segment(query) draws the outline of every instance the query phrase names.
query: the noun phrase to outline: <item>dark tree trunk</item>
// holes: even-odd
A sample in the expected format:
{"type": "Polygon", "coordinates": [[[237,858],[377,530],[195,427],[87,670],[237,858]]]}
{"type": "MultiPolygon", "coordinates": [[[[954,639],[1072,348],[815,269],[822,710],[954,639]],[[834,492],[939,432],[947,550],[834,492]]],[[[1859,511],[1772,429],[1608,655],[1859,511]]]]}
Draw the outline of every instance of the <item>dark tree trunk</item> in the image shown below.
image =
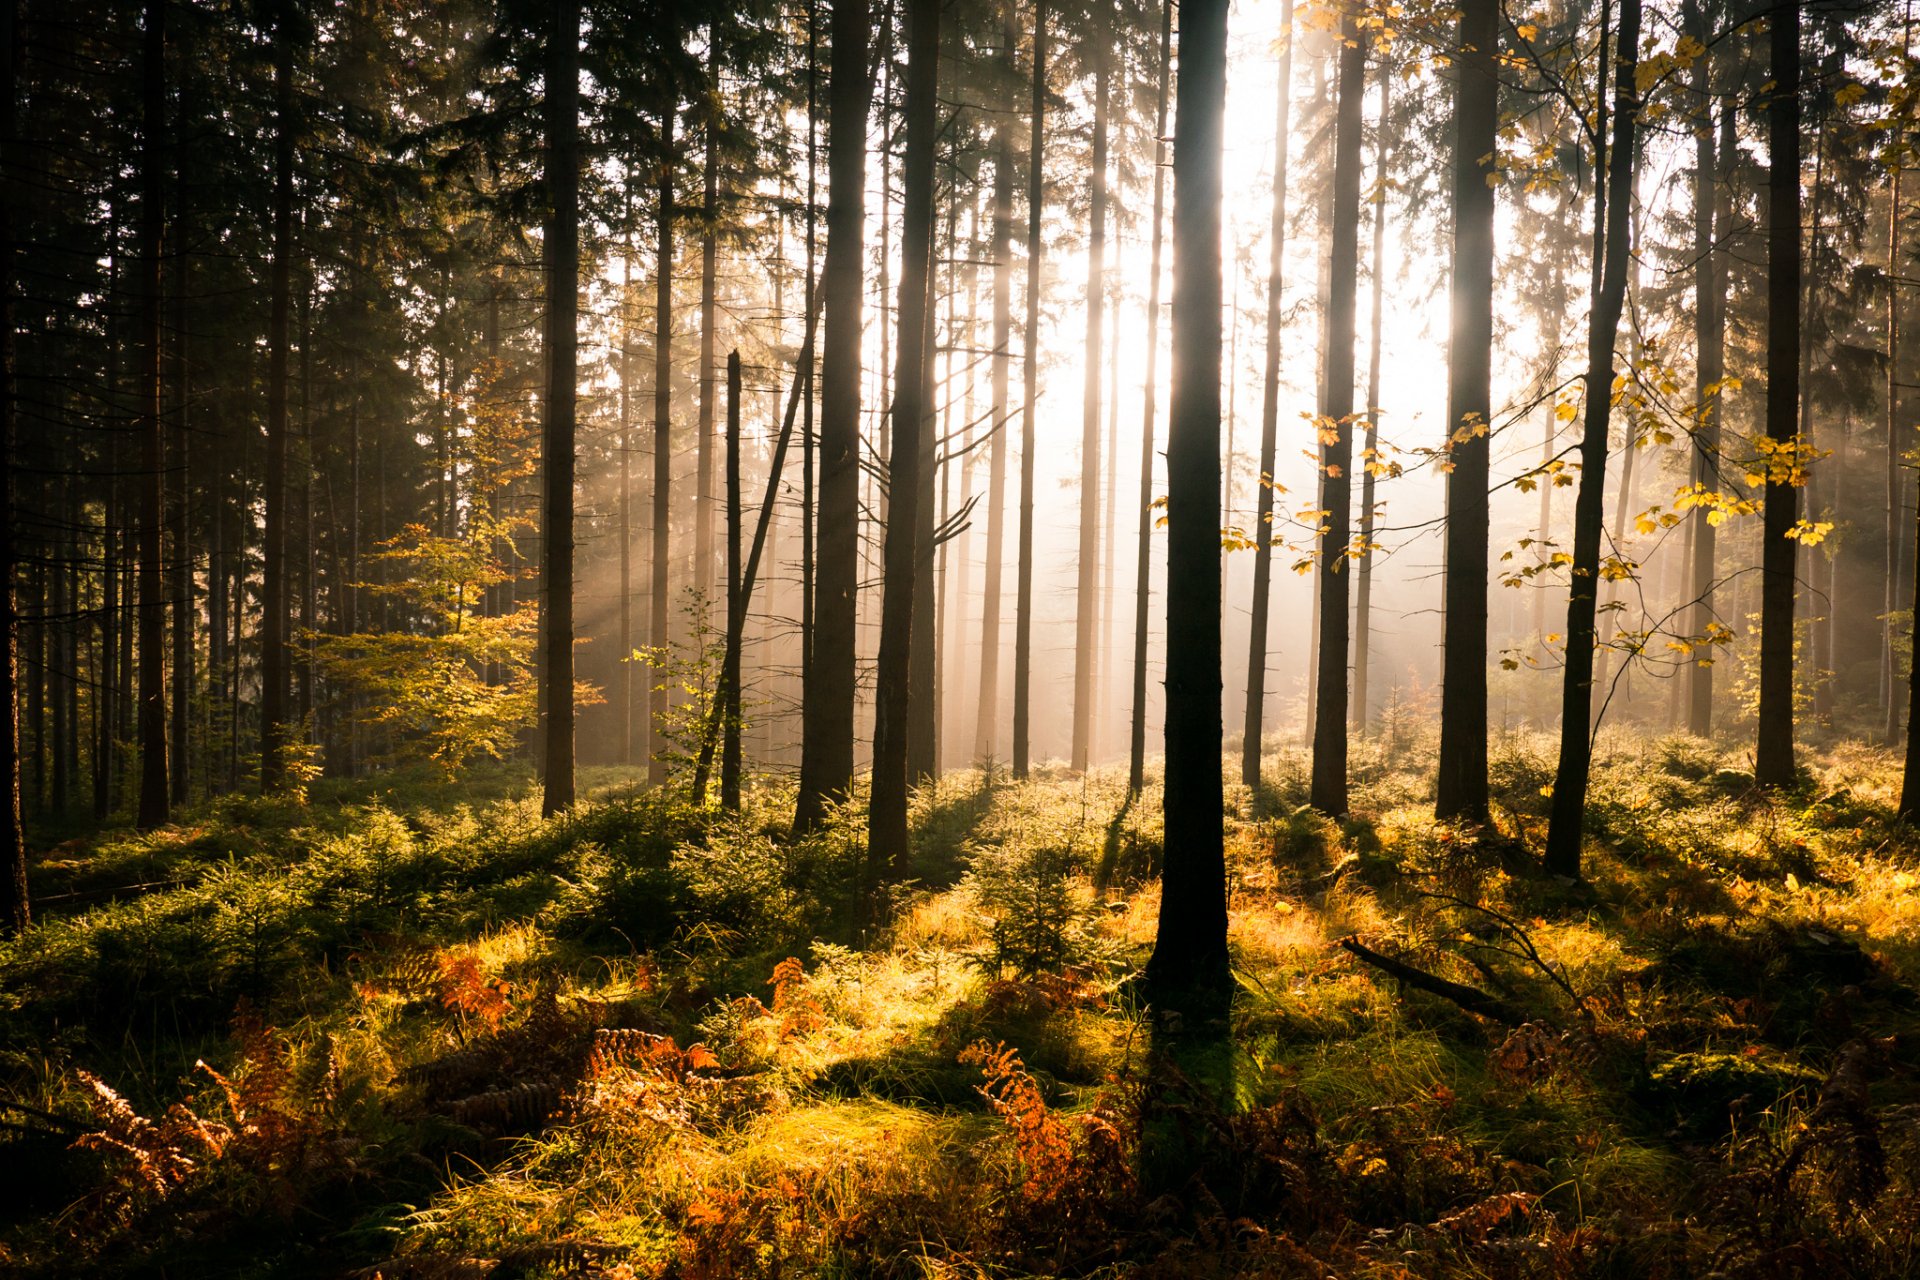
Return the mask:
{"type": "Polygon", "coordinates": [[[632,386],[633,378],[632,303],[632,260],[630,239],[624,251],[619,328],[620,335],[619,366],[620,388],[618,407],[619,454],[618,475],[619,599],[618,603],[619,659],[616,687],[617,717],[620,728],[620,762],[625,766],[634,764],[634,649],[632,625],[632,535],[633,513],[632,454],[632,386]]]}
{"type": "Polygon", "coordinates": [[[167,771],[168,724],[165,683],[166,599],[163,563],[165,448],[162,384],[163,295],[162,282],[165,164],[165,17],[167,0],[146,0],[142,68],[142,122],[139,317],[140,332],[139,409],[140,464],[138,668],[138,726],[141,756],[141,781],[137,812],[137,824],[143,831],[167,822],[170,799],[167,771]]]}
{"type": "MultiPolygon", "coordinates": [[[[171,506],[172,542],[172,672],[170,740],[171,802],[184,806],[190,798],[191,756],[191,709],[194,697],[195,559],[191,538],[192,481],[194,456],[190,420],[191,399],[188,342],[187,297],[190,280],[184,200],[188,185],[176,176],[175,232],[170,363],[175,420],[172,428],[174,485],[171,506]]],[[[175,151],[176,174],[180,155],[175,151]]]]}
{"type": "Polygon", "coordinates": [[[1381,98],[1376,133],[1375,185],[1372,198],[1371,292],[1366,422],[1360,466],[1361,491],[1355,589],[1354,685],[1349,723],[1364,736],[1370,725],[1370,682],[1373,545],[1375,526],[1375,464],[1378,458],[1383,327],[1385,222],[1393,69],[1383,62],[1379,76],[1381,98]]]}
{"type": "MultiPolygon", "coordinates": [[[[11,198],[0,198],[0,505],[0,641],[6,648],[0,659],[0,713],[6,720],[0,727],[0,787],[4,787],[0,811],[0,931],[16,935],[31,924],[27,856],[22,813],[19,656],[19,615],[16,587],[17,550],[15,540],[17,517],[14,467],[18,442],[13,299],[15,264],[11,198]]],[[[15,142],[16,5],[8,3],[0,9],[0,183],[11,182],[15,142]]]]}
{"type": "Polygon", "coordinates": [[[1162,0],[1162,21],[1156,98],[1154,199],[1153,203],[1139,496],[1132,682],[1132,705],[1129,752],[1129,795],[1138,795],[1144,784],[1148,642],[1153,514],[1154,428],[1157,405],[1157,362],[1164,231],[1163,223],[1167,160],[1167,129],[1173,0],[1162,0]]]}
{"type": "MultiPolygon", "coordinates": [[[[1894,165],[1889,180],[1889,206],[1887,231],[1886,352],[1883,393],[1883,422],[1885,438],[1885,561],[1881,650],[1881,686],[1884,709],[1883,735],[1889,746],[1898,741],[1899,709],[1896,695],[1895,614],[1901,586],[1899,579],[1900,546],[1903,533],[1902,500],[1905,487],[1899,426],[1901,406],[1899,372],[1903,331],[1900,300],[1902,233],[1902,166],[1894,165]]],[[[1902,59],[1911,55],[1911,4],[1903,21],[1902,59]]],[[[1732,112],[1723,108],[1723,138],[1732,125],[1732,112]]]]}
{"type": "Polygon", "coordinates": [[[543,345],[547,370],[547,392],[543,407],[543,470],[542,563],[545,708],[542,813],[550,817],[571,807],[575,800],[573,562],[578,280],[579,271],[578,0],[555,0],[548,39],[544,120],[547,144],[544,178],[546,202],[543,253],[546,301],[543,345]]]}
{"type": "Polygon", "coordinates": [[[1498,0],[1468,0],[1461,11],[1453,167],[1454,217],[1449,358],[1448,450],[1452,468],[1448,476],[1443,678],[1436,813],[1441,818],[1482,824],[1488,820],[1487,737],[1487,658],[1491,383],[1495,194],[1488,182],[1499,122],[1495,60],[1500,14],[1498,0]]]}
{"type": "Polygon", "coordinates": [[[934,165],[940,10],[939,0],[908,0],[909,53],[905,110],[906,128],[902,200],[902,261],[898,307],[898,358],[891,421],[888,518],[885,532],[882,619],[876,674],[876,708],[872,794],[868,830],[869,890],[875,890],[882,876],[905,876],[910,850],[908,823],[908,720],[915,581],[919,567],[917,526],[926,413],[926,340],[934,211],[934,165]]]}
{"type": "MultiPolygon", "coordinates": [[[[1693,438],[1695,448],[1691,480],[1697,485],[1717,490],[1721,424],[1721,383],[1724,378],[1726,259],[1717,242],[1726,229],[1712,112],[1711,57],[1705,54],[1695,60],[1692,70],[1693,88],[1705,104],[1704,117],[1696,127],[1693,196],[1695,276],[1696,394],[1700,416],[1693,438]]],[[[1704,636],[1714,617],[1713,595],[1717,531],[1702,507],[1691,519],[1690,613],[1687,631],[1695,637],[1704,636]]],[[[1703,738],[1712,733],[1713,648],[1707,647],[1688,665],[1688,731],[1703,738]]],[[[1687,6],[1688,29],[1704,44],[1711,38],[1707,23],[1696,2],[1687,6]]],[[[1723,126],[1732,122],[1731,108],[1720,106],[1723,126]]]]}
{"type": "Polygon", "coordinates": [[[1038,0],[1035,7],[1028,171],[1027,281],[1019,524],[1016,575],[1012,772],[1016,778],[1026,778],[1030,763],[1031,629],[1033,570],[1033,533],[1039,355],[1038,336],[1041,297],[1042,219],[1045,203],[1044,170],[1045,91],[1047,68],[1047,0],[1038,0]]]}
{"type": "Polygon", "coordinates": [[[1221,462],[1221,197],[1228,3],[1224,0],[1187,0],[1181,11],[1174,167],[1172,354],[1168,452],[1168,561],[1164,817],[1166,854],[1156,944],[1145,975],[1156,996],[1176,1004],[1188,996],[1223,999],[1230,989],[1224,856],[1220,602],[1221,462]]]}
{"type": "Polygon", "coordinates": [[[1089,228],[1080,485],[1080,519],[1076,605],[1075,680],[1071,767],[1082,772],[1088,767],[1092,748],[1094,675],[1097,660],[1098,578],[1100,547],[1101,409],[1101,369],[1104,326],[1110,66],[1112,33],[1109,15],[1101,12],[1091,16],[1089,37],[1094,43],[1095,81],[1089,228]]]}
{"type": "Polygon", "coordinates": [[[1347,809],[1347,740],[1351,487],[1359,203],[1362,165],[1361,143],[1366,51],[1363,35],[1350,15],[1343,22],[1338,71],[1325,365],[1320,402],[1321,459],[1320,508],[1324,513],[1317,570],[1320,586],[1314,730],[1310,795],[1313,806],[1330,815],[1344,815],[1347,809]]]}
{"type": "Polygon", "coordinates": [[[1585,802],[1592,757],[1591,718],[1596,615],[1604,509],[1604,493],[1616,338],[1624,301],[1631,247],[1629,236],[1639,99],[1636,87],[1637,52],[1641,20],[1641,0],[1621,0],[1619,28],[1612,65],[1615,82],[1611,141],[1604,170],[1596,175],[1596,213],[1605,208],[1596,230],[1595,252],[1598,265],[1588,331],[1579,481],[1575,499],[1573,561],[1570,572],[1566,659],[1563,674],[1561,739],[1544,865],[1549,874],[1576,879],[1580,874],[1585,802]]]}
{"type": "MultiPolygon", "coordinates": [[[[656,312],[655,348],[652,525],[650,568],[651,611],[648,644],[660,652],[669,646],[671,481],[672,477],[672,432],[671,428],[673,219],[674,215],[673,144],[678,102],[671,97],[660,118],[659,179],[657,189],[656,312]]],[[[658,735],[668,707],[668,689],[658,673],[649,674],[649,784],[658,787],[667,781],[667,760],[659,748],[658,735]]]]}
{"type": "Polygon", "coordinates": [[[267,447],[264,502],[260,735],[262,789],[269,792],[281,786],[286,771],[288,668],[286,541],[287,527],[288,364],[291,294],[294,133],[293,106],[293,38],[290,0],[281,0],[274,37],[275,146],[270,293],[267,447]]]}
{"type": "MultiPolygon", "coordinates": [[[[992,285],[991,430],[984,566],[978,707],[973,755],[984,766],[996,751],[1001,651],[1006,471],[1008,437],[1011,330],[1011,271],[1015,117],[1008,111],[997,116],[991,255],[994,264],[992,285]]],[[[1003,32],[1007,79],[1013,80],[1017,28],[1013,5],[1008,4],[1003,32]]]]}
{"type": "Polygon", "coordinates": [[[1801,279],[1800,178],[1800,10],[1798,0],[1788,0],[1774,9],[1769,25],[1772,88],[1768,106],[1769,184],[1768,257],[1768,328],[1766,433],[1777,452],[1764,490],[1759,705],[1755,761],[1755,780],[1765,786],[1788,786],[1794,781],[1794,627],[1797,541],[1791,536],[1798,517],[1798,488],[1787,473],[1799,469],[1798,444],[1801,279]]]}
{"type": "Polygon", "coordinates": [[[730,352],[727,363],[727,431],[725,451],[727,614],[730,641],[725,648],[720,690],[723,733],[721,753],[721,806],[725,811],[738,812],[741,798],[741,646],[736,637],[743,637],[745,600],[742,588],[740,459],[741,365],[738,350],[730,352]]]}
{"type": "MultiPolygon", "coordinates": [[[[819,467],[812,635],[802,696],[802,753],[794,829],[804,833],[819,824],[828,802],[846,797],[853,781],[858,585],[860,571],[859,508],[866,146],[873,93],[867,61],[870,16],[867,0],[839,0],[833,5],[829,105],[827,244],[821,292],[825,314],[820,378],[819,467]]],[[[815,304],[810,289],[808,328],[815,304]]]]}
{"type": "Polygon", "coordinates": [[[1282,49],[1278,73],[1274,183],[1271,223],[1259,471],[1256,486],[1255,549],[1241,771],[1242,783],[1252,789],[1259,787],[1264,733],[1264,699],[1269,649],[1270,598],[1273,545],[1274,473],[1277,462],[1284,254],[1286,243],[1294,14],[1293,0],[1285,0],[1282,11],[1282,49]]]}
{"type": "Polygon", "coordinates": [[[932,240],[930,232],[928,303],[925,309],[921,364],[922,396],[920,452],[914,525],[915,565],[907,728],[907,771],[910,785],[917,786],[936,776],[938,765],[937,609],[934,568],[936,523],[935,472],[938,467],[935,298],[932,240]]]}
{"type": "Polygon", "coordinates": [[[712,444],[715,425],[715,381],[717,229],[719,179],[718,98],[720,92],[717,45],[710,32],[708,92],[714,99],[705,129],[704,185],[701,224],[701,266],[698,437],[696,449],[696,488],[693,586],[704,595],[711,590],[714,559],[713,509],[714,505],[712,444]]]}

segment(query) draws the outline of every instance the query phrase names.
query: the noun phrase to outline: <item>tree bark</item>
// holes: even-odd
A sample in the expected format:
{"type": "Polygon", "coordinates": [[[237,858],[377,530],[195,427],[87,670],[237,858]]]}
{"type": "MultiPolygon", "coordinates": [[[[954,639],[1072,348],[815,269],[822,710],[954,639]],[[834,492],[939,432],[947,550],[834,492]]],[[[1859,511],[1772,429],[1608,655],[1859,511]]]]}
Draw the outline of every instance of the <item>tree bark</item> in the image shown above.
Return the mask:
{"type": "MultiPolygon", "coordinates": [[[[817,530],[812,637],[802,695],[802,751],[794,830],[804,833],[818,825],[829,802],[846,797],[853,779],[858,580],[860,572],[859,526],[861,378],[866,146],[873,92],[868,64],[869,8],[866,0],[839,0],[833,5],[829,113],[827,241],[822,287],[824,322],[818,450],[817,530]]],[[[815,303],[808,297],[809,323],[815,303]]]]}
{"type": "MultiPolygon", "coordinates": [[[[888,517],[885,534],[882,622],[877,665],[873,778],[868,833],[868,889],[875,892],[883,876],[904,877],[910,852],[908,824],[908,720],[915,581],[919,568],[918,508],[920,501],[927,402],[925,370],[934,210],[934,151],[936,142],[940,0],[910,0],[907,9],[909,52],[905,109],[906,129],[902,199],[902,258],[898,306],[898,361],[891,419],[888,517]]],[[[879,905],[870,895],[869,909],[879,905]]]]}
{"type": "MultiPolygon", "coordinates": [[[[1766,434],[1776,450],[1797,450],[1800,377],[1801,235],[1800,220],[1800,9],[1798,0],[1788,0],[1774,9],[1769,25],[1772,89],[1768,107],[1769,184],[1766,434]]],[[[1781,467],[1772,468],[1764,491],[1759,702],[1755,763],[1755,780],[1764,786],[1788,786],[1794,781],[1794,629],[1797,541],[1790,536],[1798,517],[1798,487],[1779,478],[1781,467]]]]}
{"type": "MultiPolygon", "coordinates": [[[[12,198],[0,198],[0,502],[5,503],[0,515],[0,641],[6,648],[0,659],[0,712],[6,719],[0,727],[0,831],[0,931],[17,935],[31,923],[27,853],[22,811],[19,658],[19,615],[16,581],[18,554],[15,539],[17,518],[15,464],[19,439],[13,299],[16,270],[12,198]]],[[[16,4],[0,6],[0,156],[0,183],[11,182],[16,134],[16,4]]]]}
{"type": "MultiPolygon", "coordinates": [[[[1011,329],[1011,250],[1015,120],[1010,112],[997,116],[991,255],[994,264],[992,284],[991,431],[984,559],[978,710],[973,755],[983,765],[992,760],[996,748],[1001,648],[1007,440],[1008,436],[1011,329]]],[[[1017,27],[1014,6],[1008,4],[1003,33],[1007,79],[1013,79],[1017,27]]]]}
{"type": "Polygon", "coordinates": [[[725,648],[720,690],[723,727],[721,775],[721,809],[737,813],[741,800],[742,753],[741,744],[741,645],[735,637],[743,637],[745,600],[742,588],[741,531],[740,423],[741,365],[738,350],[730,352],[727,363],[728,412],[725,458],[727,597],[727,613],[730,641],[725,648]]]}
{"type": "Polygon", "coordinates": [[[1274,501],[1273,474],[1276,467],[1283,288],[1283,260],[1286,243],[1294,16],[1294,0],[1285,0],[1282,10],[1281,56],[1279,61],[1275,145],[1261,429],[1260,468],[1257,483],[1254,560],[1247,684],[1241,767],[1242,782],[1251,789],[1259,787],[1264,731],[1264,695],[1268,661],[1274,501]]]}
{"type": "Polygon", "coordinates": [[[167,822],[170,800],[167,770],[168,726],[165,683],[166,598],[163,568],[165,445],[162,368],[163,312],[162,261],[164,246],[166,0],[146,0],[142,66],[142,120],[139,319],[140,331],[139,409],[140,467],[138,669],[138,726],[141,756],[141,781],[137,812],[137,826],[146,831],[167,822]]]}
{"type": "Polygon", "coordinates": [[[1042,221],[1045,203],[1044,170],[1045,85],[1047,72],[1048,10],[1046,0],[1037,0],[1034,18],[1032,85],[1028,161],[1028,214],[1025,349],[1020,487],[1020,521],[1018,533],[1013,708],[1013,775],[1021,780],[1027,777],[1030,764],[1031,630],[1033,567],[1033,533],[1039,357],[1038,340],[1041,295],[1042,221]]]}
{"type": "Polygon", "coordinates": [[[547,204],[543,243],[546,300],[543,344],[547,367],[547,392],[543,408],[543,541],[545,725],[542,813],[550,817],[571,807],[575,800],[573,613],[574,496],[579,252],[578,49],[579,0],[556,0],[548,43],[544,109],[547,149],[544,178],[547,204]]]}
{"type": "Polygon", "coordinates": [[[1351,537],[1351,480],[1361,143],[1366,47],[1354,17],[1344,17],[1338,57],[1337,107],[1329,262],[1330,272],[1326,330],[1326,358],[1318,424],[1322,439],[1319,508],[1324,512],[1318,569],[1320,588],[1315,712],[1310,795],[1314,807],[1336,817],[1347,812],[1347,731],[1349,638],[1348,559],[1351,537]]]}
{"type": "Polygon", "coordinates": [[[1128,795],[1138,795],[1144,784],[1148,631],[1150,596],[1152,531],[1155,523],[1153,484],[1160,304],[1164,231],[1163,222],[1167,164],[1167,123],[1171,54],[1173,0],[1162,0],[1160,52],[1157,81],[1155,127],[1155,166],[1147,321],[1146,363],[1143,400],[1136,571],[1128,795]]]}
{"type": "Polygon", "coordinates": [[[1595,251],[1599,263],[1589,321],[1580,460],[1581,470],[1575,501],[1573,561],[1570,572],[1566,659],[1563,674],[1561,738],[1544,866],[1551,875],[1579,877],[1585,803],[1592,756],[1591,721],[1593,661],[1614,354],[1628,274],[1630,198],[1634,177],[1638,97],[1636,82],[1641,0],[1621,0],[1619,28],[1613,59],[1614,95],[1611,144],[1604,169],[1596,169],[1596,213],[1605,199],[1605,215],[1596,228],[1595,251]]]}
{"type": "Polygon", "coordinates": [[[1228,0],[1187,0],[1181,11],[1174,165],[1172,358],[1168,450],[1168,561],[1164,817],[1166,853],[1157,937],[1145,976],[1156,997],[1171,1003],[1225,998],[1230,991],[1224,859],[1220,601],[1222,289],[1221,276],[1221,199],[1228,0]]]}
{"type": "MultiPolygon", "coordinates": [[[[1704,118],[1696,125],[1693,194],[1695,275],[1696,397],[1699,406],[1691,480],[1697,485],[1717,490],[1721,427],[1721,383],[1724,379],[1726,260],[1718,241],[1726,231],[1713,117],[1710,54],[1696,58],[1692,71],[1693,88],[1705,105],[1704,118]]],[[[1689,635],[1703,636],[1714,617],[1713,593],[1717,529],[1707,520],[1707,509],[1699,508],[1692,517],[1689,635]]],[[[1712,732],[1713,651],[1710,647],[1688,665],[1688,732],[1704,738],[1712,732]]],[[[1693,35],[1704,44],[1709,37],[1708,25],[1697,3],[1689,3],[1686,15],[1693,35]]],[[[1733,122],[1732,109],[1723,104],[1720,109],[1722,131],[1733,122]]],[[[1889,530],[1897,527],[1889,516],[1889,530]]]]}
{"type": "Polygon", "coordinates": [[[1378,459],[1385,266],[1384,253],[1389,124],[1391,109],[1392,68],[1382,64],[1379,77],[1381,98],[1376,134],[1375,185],[1372,198],[1371,294],[1366,423],[1360,466],[1361,498],[1359,520],[1359,550],[1356,571],[1354,681],[1350,724],[1364,736],[1370,725],[1370,682],[1373,545],[1376,477],[1374,467],[1378,459]]]}
{"type": "Polygon", "coordinates": [[[698,437],[696,449],[696,489],[693,587],[704,595],[711,589],[715,556],[713,526],[713,438],[715,426],[715,385],[717,234],[719,175],[718,117],[720,92],[717,41],[710,29],[708,54],[709,74],[708,92],[714,99],[705,125],[704,181],[701,220],[701,266],[698,437]]]}
{"type": "MultiPolygon", "coordinates": [[[[652,521],[649,646],[663,652],[670,646],[672,441],[671,402],[673,301],[672,297],[674,193],[674,132],[678,108],[677,95],[670,92],[660,114],[656,223],[657,230],[652,521]]],[[[658,672],[649,672],[649,784],[659,788],[667,781],[667,759],[659,749],[658,734],[668,708],[668,688],[658,672]]]]}
{"type": "Polygon", "coordinates": [[[1075,687],[1070,767],[1084,772],[1090,763],[1099,604],[1097,575],[1100,555],[1101,371],[1105,316],[1105,270],[1108,175],[1109,91],[1112,30],[1109,16],[1102,10],[1090,16],[1089,39],[1094,43],[1094,116],[1091,155],[1089,232],[1080,483],[1080,520],[1076,601],[1075,687]]]}
{"type": "Polygon", "coordinates": [[[292,81],[293,47],[291,0],[280,0],[274,34],[275,155],[272,203],[267,440],[264,502],[260,730],[262,790],[273,791],[284,782],[288,677],[286,556],[289,331],[290,327],[294,134],[292,81]]]}
{"type": "Polygon", "coordinates": [[[1489,507],[1495,193],[1489,182],[1498,129],[1498,82],[1495,61],[1500,15],[1497,0],[1469,0],[1462,8],[1457,68],[1453,175],[1455,220],[1451,286],[1452,308],[1449,350],[1448,477],[1443,678],[1436,813],[1439,818],[1479,823],[1488,821],[1487,736],[1487,664],[1489,507]]]}

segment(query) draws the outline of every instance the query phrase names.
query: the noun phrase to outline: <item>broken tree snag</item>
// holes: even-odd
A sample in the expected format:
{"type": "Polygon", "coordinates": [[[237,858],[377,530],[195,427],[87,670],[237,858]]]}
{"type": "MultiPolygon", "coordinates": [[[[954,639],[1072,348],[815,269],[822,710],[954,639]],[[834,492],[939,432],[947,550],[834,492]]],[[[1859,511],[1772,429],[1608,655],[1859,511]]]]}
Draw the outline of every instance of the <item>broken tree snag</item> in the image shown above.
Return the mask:
{"type": "Polygon", "coordinates": [[[1468,1012],[1510,1026],[1517,1026],[1528,1021],[1528,1017],[1503,1001],[1476,988],[1450,981],[1373,950],[1354,938],[1343,938],[1337,944],[1360,960],[1381,970],[1405,984],[1445,999],[1468,1012]]]}

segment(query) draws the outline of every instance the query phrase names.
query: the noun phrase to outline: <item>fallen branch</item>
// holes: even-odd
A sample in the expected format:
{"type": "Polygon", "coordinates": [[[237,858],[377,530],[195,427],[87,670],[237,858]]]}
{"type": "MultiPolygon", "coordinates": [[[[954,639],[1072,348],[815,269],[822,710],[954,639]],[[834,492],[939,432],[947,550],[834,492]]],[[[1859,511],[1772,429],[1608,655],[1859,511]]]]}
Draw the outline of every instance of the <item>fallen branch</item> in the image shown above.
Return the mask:
{"type": "Polygon", "coordinates": [[[1468,1012],[1510,1026],[1518,1026],[1533,1020],[1509,1004],[1481,990],[1445,979],[1373,950],[1354,938],[1343,938],[1338,945],[1360,960],[1383,971],[1407,985],[1445,999],[1468,1012]]]}

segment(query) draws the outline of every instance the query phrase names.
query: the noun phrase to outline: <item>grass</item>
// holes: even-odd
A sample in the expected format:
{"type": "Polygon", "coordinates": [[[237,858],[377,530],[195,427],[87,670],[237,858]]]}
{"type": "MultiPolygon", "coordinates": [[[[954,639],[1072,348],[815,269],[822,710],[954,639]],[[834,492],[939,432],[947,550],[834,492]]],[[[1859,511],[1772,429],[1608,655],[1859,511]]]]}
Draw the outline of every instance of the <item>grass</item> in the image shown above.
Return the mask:
{"type": "Polygon", "coordinates": [[[604,770],[575,815],[542,822],[521,778],[499,770],[457,789],[409,779],[318,786],[309,805],[229,798],[149,836],[113,830],[63,843],[34,868],[41,923],[0,950],[0,1270],[33,1275],[732,1276],[1899,1276],[1920,1270],[1920,1101],[1912,1071],[1920,1013],[1920,840],[1890,817],[1898,764],[1872,748],[1836,746],[1790,795],[1755,792],[1735,760],[1694,739],[1603,740],[1589,820],[1588,884],[1575,892],[1529,872],[1542,836],[1549,744],[1520,736],[1495,743],[1496,833],[1434,823],[1419,727],[1399,723],[1394,744],[1355,744],[1353,819],[1335,824],[1303,808],[1305,757],[1276,751],[1260,789],[1232,791],[1228,846],[1236,997],[1227,1025],[1183,1028],[1143,1008],[1130,978],[1152,946],[1161,842],[1156,792],[1129,803],[1119,774],[957,772],[916,798],[916,870],[883,934],[853,932],[864,815],[853,805],[802,842],[785,836],[791,792],[760,779],[740,816],[723,818],[604,770]],[[1336,945],[1347,937],[1520,1009],[1525,1025],[1500,1025],[1388,977],[1336,945]]]}

